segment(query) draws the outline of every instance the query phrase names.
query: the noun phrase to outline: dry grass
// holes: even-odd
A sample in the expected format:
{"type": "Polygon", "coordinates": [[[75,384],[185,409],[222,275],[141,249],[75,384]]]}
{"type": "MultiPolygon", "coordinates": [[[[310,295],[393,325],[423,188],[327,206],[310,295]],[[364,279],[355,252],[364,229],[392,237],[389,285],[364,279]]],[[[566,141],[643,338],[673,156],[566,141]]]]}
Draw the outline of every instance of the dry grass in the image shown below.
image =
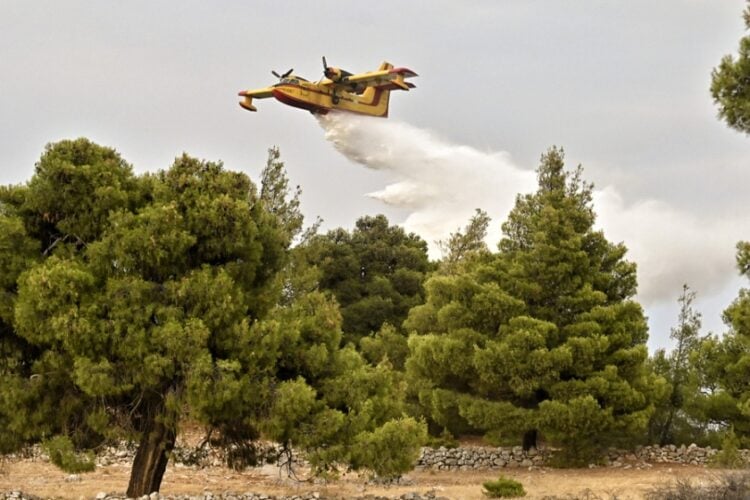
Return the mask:
{"type": "Polygon", "coordinates": [[[725,472],[712,477],[696,479],[682,478],[670,483],[657,486],[645,495],[648,500],[742,500],[750,498],[750,473],[746,470],[736,472],[725,472]]]}
{"type": "MultiPolygon", "coordinates": [[[[408,475],[406,484],[385,487],[369,485],[364,478],[354,474],[345,474],[339,480],[325,484],[316,484],[309,482],[294,482],[280,477],[274,468],[268,467],[241,472],[221,467],[201,469],[169,466],[165,475],[161,493],[166,494],[198,494],[207,491],[218,492],[261,492],[271,494],[291,494],[316,490],[326,497],[349,498],[370,494],[382,494],[393,496],[414,491],[424,493],[433,490],[439,495],[453,499],[484,500],[481,483],[497,478],[498,471],[457,472],[415,471],[408,475]]],[[[716,475],[716,471],[698,467],[675,467],[661,466],[646,470],[596,469],[503,470],[503,475],[521,482],[528,494],[525,498],[555,500],[610,500],[641,499],[667,483],[690,480],[708,482],[716,475]]],[[[81,481],[67,483],[65,473],[48,463],[26,460],[5,463],[5,473],[0,476],[0,491],[19,490],[44,497],[77,498],[81,497],[92,498],[99,492],[122,493],[126,489],[130,467],[118,466],[99,467],[95,472],[80,475],[81,481]]]]}

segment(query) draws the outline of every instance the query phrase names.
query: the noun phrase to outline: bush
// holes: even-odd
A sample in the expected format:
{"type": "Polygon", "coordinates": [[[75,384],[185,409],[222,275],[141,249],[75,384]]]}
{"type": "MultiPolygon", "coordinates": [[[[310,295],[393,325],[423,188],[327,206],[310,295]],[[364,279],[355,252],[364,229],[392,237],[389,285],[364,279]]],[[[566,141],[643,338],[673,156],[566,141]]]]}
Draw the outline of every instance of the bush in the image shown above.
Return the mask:
{"type": "Polygon", "coordinates": [[[490,498],[505,498],[522,497],[526,495],[526,493],[521,483],[512,479],[507,478],[500,476],[497,480],[484,482],[483,485],[484,489],[483,493],[490,498]]]}
{"type": "Polygon", "coordinates": [[[745,465],[744,461],[739,451],[740,442],[732,428],[730,428],[725,435],[722,444],[721,450],[711,458],[711,465],[715,467],[732,468],[740,468],[745,465]]]}
{"type": "Polygon", "coordinates": [[[458,441],[448,429],[444,428],[440,435],[436,436],[428,436],[427,446],[436,449],[441,447],[450,448],[450,449],[458,447],[459,443],[458,441]]]}
{"type": "Polygon", "coordinates": [[[412,469],[419,455],[420,448],[427,440],[426,425],[410,417],[388,421],[382,426],[371,432],[362,432],[356,439],[353,461],[354,468],[363,467],[370,469],[380,478],[397,478],[412,469]]]}
{"type": "Polygon", "coordinates": [[[67,472],[72,473],[88,472],[93,471],[95,467],[94,456],[92,452],[82,453],[77,453],[71,440],[66,436],[57,436],[42,443],[42,447],[48,454],[52,463],[67,472]]]}

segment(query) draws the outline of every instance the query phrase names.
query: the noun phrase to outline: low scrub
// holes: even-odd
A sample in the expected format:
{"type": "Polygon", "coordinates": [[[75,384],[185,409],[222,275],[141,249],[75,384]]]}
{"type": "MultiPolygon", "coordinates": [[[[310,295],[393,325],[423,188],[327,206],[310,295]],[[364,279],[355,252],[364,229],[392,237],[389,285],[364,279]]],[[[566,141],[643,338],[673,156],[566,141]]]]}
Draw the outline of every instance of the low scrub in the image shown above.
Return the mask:
{"type": "Polygon", "coordinates": [[[522,497],[526,495],[523,485],[518,481],[500,476],[497,480],[484,482],[483,485],[484,488],[483,493],[490,498],[511,498],[522,497]]]}
{"type": "Polygon", "coordinates": [[[708,484],[698,484],[686,479],[679,480],[673,483],[658,487],[647,493],[645,497],[648,500],[744,500],[750,498],[750,472],[724,474],[719,476],[708,484]]]}
{"type": "Polygon", "coordinates": [[[67,436],[57,436],[42,443],[43,448],[48,454],[51,462],[65,471],[71,473],[89,472],[94,470],[95,466],[94,457],[93,453],[77,453],[72,442],[67,436]]]}

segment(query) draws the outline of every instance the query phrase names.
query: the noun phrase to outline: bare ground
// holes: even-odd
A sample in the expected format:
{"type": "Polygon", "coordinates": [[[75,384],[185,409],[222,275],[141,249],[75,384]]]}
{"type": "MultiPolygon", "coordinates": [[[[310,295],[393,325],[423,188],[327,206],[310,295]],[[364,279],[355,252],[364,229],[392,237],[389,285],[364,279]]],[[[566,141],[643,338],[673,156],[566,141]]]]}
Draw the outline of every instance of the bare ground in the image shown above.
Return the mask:
{"type": "MultiPolygon", "coordinates": [[[[233,492],[238,493],[253,492],[278,495],[288,495],[316,491],[325,497],[350,498],[371,494],[394,496],[409,492],[425,493],[433,489],[437,495],[455,499],[484,499],[481,490],[483,481],[497,478],[499,471],[463,471],[459,472],[427,471],[415,471],[407,475],[407,484],[394,486],[375,486],[367,483],[366,478],[353,474],[347,474],[328,484],[295,481],[280,477],[275,466],[239,472],[221,467],[198,469],[176,465],[169,465],[160,492],[165,495],[233,492]]],[[[579,498],[626,499],[639,499],[652,488],[682,478],[689,478],[694,481],[708,482],[722,471],[695,466],[658,465],[650,469],[543,469],[539,470],[507,469],[501,473],[520,481],[528,493],[526,498],[537,499],[552,497],[563,499],[579,498]]],[[[43,497],[62,498],[94,498],[98,492],[121,493],[126,489],[130,470],[126,465],[99,466],[96,471],[80,475],[80,481],[66,482],[68,475],[47,462],[24,460],[0,464],[0,492],[17,490],[43,497]]]]}

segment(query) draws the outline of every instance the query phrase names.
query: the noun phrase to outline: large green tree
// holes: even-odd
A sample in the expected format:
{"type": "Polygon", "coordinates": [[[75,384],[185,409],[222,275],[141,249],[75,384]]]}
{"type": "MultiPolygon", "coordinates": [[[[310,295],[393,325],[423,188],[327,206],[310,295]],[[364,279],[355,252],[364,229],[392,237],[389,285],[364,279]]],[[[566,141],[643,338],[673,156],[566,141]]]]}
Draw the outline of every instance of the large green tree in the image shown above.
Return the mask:
{"type": "MultiPolygon", "coordinates": [[[[736,299],[724,312],[723,319],[729,329],[723,336],[711,336],[702,340],[695,362],[702,375],[701,393],[699,400],[703,418],[710,423],[717,424],[724,428],[733,427],[735,433],[745,447],[750,445],[750,290],[742,289],[736,299]]],[[[750,243],[740,242],[737,246],[737,264],[742,274],[750,279],[750,243]]]]}
{"type": "MultiPolygon", "coordinates": [[[[279,273],[287,261],[288,247],[301,226],[300,216],[276,150],[271,150],[260,194],[246,175],[225,170],[220,163],[202,161],[183,155],[167,170],[137,178],[115,151],[84,140],[59,142],[47,148],[28,186],[3,190],[1,222],[9,229],[0,241],[0,264],[6,272],[3,299],[3,377],[0,387],[0,444],[7,448],[54,435],[81,449],[124,435],[139,441],[127,493],[134,497],[158,490],[181,420],[188,417],[219,431],[219,442],[241,444],[230,458],[241,464],[252,458],[253,442],[262,435],[307,452],[317,471],[325,471],[338,461],[392,475],[403,471],[403,466],[379,467],[361,448],[382,436],[381,427],[410,429],[419,437],[420,423],[402,417],[402,387],[393,383],[388,366],[371,367],[354,350],[341,350],[341,317],[336,303],[318,293],[308,293],[280,303],[282,284],[279,273]]],[[[392,452],[413,455],[418,439],[404,442],[392,452]]]]}
{"type": "Polygon", "coordinates": [[[521,439],[527,448],[536,445],[539,430],[546,440],[561,446],[568,461],[589,461],[607,444],[627,442],[644,431],[652,410],[652,394],[657,381],[645,370],[647,325],[640,305],[632,300],[636,287],[635,265],[625,260],[626,246],[608,242],[601,231],[594,230],[595,215],[591,200],[592,186],[582,181],[580,168],[571,173],[564,170],[563,151],[553,148],[543,155],[537,172],[539,186],[536,193],[520,196],[504,225],[500,251],[490,259],[479,259],[462,274],[432,277],[426,284],[427,303],[412,310],[404,326],[415,333],[409,339],[410,354],[406,369],[425,412],[437,423],[454,432],[484,431],[496,439],[521,439]]]}
{"type": "Polygon", "coordinates": [[[360,217],[351,232],[344,229],[333,230],[311,242],[310,263],[318,268],[320,288],[331,292],[336,298],[341,308],[345,341],[358,345],[360,339],[378,331],[386,323],[399,329],[410,308],[422,302],[424,293],[422,283],[431,267],[428,259],[426,242],[415,234],[405,232],[400,226],[390,225],[385,215],[360,217]]]}
{"type": "MultiPolygon", "coordinates": [[[[731,426],[744,445],[750,445],[750,384],[748,375],[750,371],[750,289],[741,289],[738,298],[724,311],[723,318],[729,329],[723,337],[712,336],[702,341],[695,360],[702,375],[701,406],[705,420],[725,426],[731,426]]],[[[726,55],[712,73],[711,91],[715,102],[719,107],[719,116],[731,127],[745,133],[750,133],[750,36],[744,36],[740,40],[737,58],[726,55]]],[[[737,244],[737,266],[741,274],[750,278],[750,242],[742,241],[737,244]]],[[[750,30],[750,3],[743,12],[746,28],[750,30]]]]}
{"type": "Polygon", "coordinates": [[[5,452],[28,441],[62,432],[72,436],[82,445],[91,445],[90,433],[82,430],[87,426],[83,417],[92,403],[71,385],[67,372],[69,366],[57,363],[61,360],[46,353],[46,347],[21,334],[15,326],[15,310],[18,299],[18,280],[23,272],[48,257],[80,259],[87,246],[102,235],[110,210],[133,210],[144,201],[143,191],[131,168],[113,149],[100,147],[85,139],[48,145],[36,166],[34,177],[25,185],[0,187],[0,224],[4,225],[0,237],[0,263],[2,275],[2,311],[0,315],[0,366],[4,375],[0,380],[0,442],[5,452]]]}

